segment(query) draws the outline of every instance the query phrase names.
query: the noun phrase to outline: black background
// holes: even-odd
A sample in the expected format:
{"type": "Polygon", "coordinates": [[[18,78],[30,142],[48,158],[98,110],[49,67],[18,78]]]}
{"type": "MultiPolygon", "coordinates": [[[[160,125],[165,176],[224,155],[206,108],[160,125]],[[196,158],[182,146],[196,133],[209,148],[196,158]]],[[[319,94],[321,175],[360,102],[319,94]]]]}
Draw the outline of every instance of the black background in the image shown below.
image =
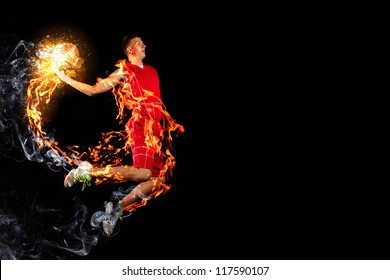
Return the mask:
{"type": "MultiPolygon", "coordinates": [[[[174,140],[177,159],[172,189],[135,212],[133,216],[119,224],[119,232],[110,238],[102,237],[86,256],[81,257],[59,251],[59,258],[111,259],[387,259],[388,253],[378,248],[388,248],[385,225],[379,218],[383,213],[385,204],[372,202],[380,199],[367,187],[376,188],[355,167],[357,159],[348,132],[339,123],[345,117],[333,107],[333,116],[328,116],[329,102],[320,98],[324,89],[305,80],[300,83],[302,59],[295,58],[301,40],[287,21],[281,24],[274,18],[262,19],[241,9],[227,9],[221,6],[212,11],[207,5],[190,5],[177,7],[145,5],[140,8],[123,3],[105,7],[91,6],[91,10],[75,7],[47,12],[36,7],[11,10],[10,16],[1,18],[1,34],[15,34],[21,39],[35,41],[55,26],[65,26],[71,30],[76,30],[89,42],[92,55],[87,59],[90,66],[86,79],[93,82],[95,78],[104,76],[118,59],[124,58],[119,44],[123,36],[134,31],[141,34],[147,47],[145,63],[152,65],[159,71],[164,102],[172,116],[185,127],[185,133],[174,140]],[[303,95],[304,88],[309,88],[309,95],[303,95]]],[[[36,196],[56,208],[72,213],[73,197],[78,197],[93,209],[100,207],[112,189],[63,189],[63,173],[54,173],[35,162],[18,162],[11,159],[1,158],[3,179],[32,197],[36,196]]],[[[74,91],[58,105],[52,124],[58,131],[60,140],[64,142],[91,142],[97,134],[115,125],[116,109],[112,94],[104,94],[91,99],[74,91]],[[80,129],[77,133],[69,125],[78,121],[80,129]]],[[[49,221],[40,230],[53,225],[49,221]]]]}
{"type": "MultiPolygon", "coordinates": [[[[232,107],[230,99],[235,94],[234,83],[236,69],[227,70],[224,56],[227,51],[223,41],[231,41],[231,26],[210,18],[208,14],[199,14],[194,18],[190,18],[187,12],[173,15],[162,13],[157,17],[143,10],[142,15],[123,11],[118,7],[112,15],[98,16],[99,12],[78,10],[58,13],[33,12],[26,9],[17,13],[17,17],[2,18],[1,34],[16,35],[19,39],[37,43],[44,35],[64,30],[74,34],[88,44],[89,52],[85,62],[88,68],[85,80],[93,83],[96,77],[102,77],[112,70],[117,60],[124,58],[120,45],[123,35],[134,32],[139,33],[147,47],[145,62],[152,65],[159,71],[163,100],[170,113],[185,129],[185,133],[174,139],[177,161],[171,190],[138,210],[129,218],[118,225],[119,232],[111,237],[100,237],[99,242],[87,255],[82,257],[61,251],[51,256],[42,253],[43,258],[126,259],[221,259],[276,258],[268,248],[268,253],[260,252],[260,248],[267,248],[270,228],[268,215],[253,210],[252,201],[254,190],[260,184],[255,181],[249,186],[244,181],[255,175],[250,170],[251,163],[246,160],[238,160],[245,126],[235,120],[237,108],[232,107]],[[249,165],[243,170],[242,165],[249,165]]],[[[29,203],[38,200],[46,207],[51,206],[71,215],[73,210],[73,198],[77,197],[93,211],[100,209],[114,187],[110,186],[81,191],[77,188],[67,189],[63,187],[64,172],[53,172],[40,163],[1,158],[3,181],[25,193],[27,202],[23,207],[34,209],[29,203]]],[[[67,95],[54,105],[58,107],[47,122],[57,131],[57,139],[62,145],[94,142],[101,132],[116,126],[116,106],[113,96],[109,93],[90,98],[69,89],[67,95]]],[[[41,229],[29,229],[39,236],[39,231],[50,230],[55,221],[46,221],[31,209],[31,219],[38,219],[41,229]]]]}

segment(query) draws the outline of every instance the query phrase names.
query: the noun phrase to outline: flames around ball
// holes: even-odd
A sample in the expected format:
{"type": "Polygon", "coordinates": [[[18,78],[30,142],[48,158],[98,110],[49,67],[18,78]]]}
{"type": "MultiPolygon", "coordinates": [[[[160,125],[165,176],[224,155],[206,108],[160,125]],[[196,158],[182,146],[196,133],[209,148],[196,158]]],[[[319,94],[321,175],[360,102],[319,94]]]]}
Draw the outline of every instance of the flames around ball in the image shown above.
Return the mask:
{"type": "Polygon", "coordinates": [[[80,68],[81,64],[83,63],[83,59],[80,56],[79,50],[78,50],[77,46],[71,43],[62,43],[55,46],[52,51],[51,56],[54,61],[55,64],[60,68],[64,70],[67,69],[80,68]]]}

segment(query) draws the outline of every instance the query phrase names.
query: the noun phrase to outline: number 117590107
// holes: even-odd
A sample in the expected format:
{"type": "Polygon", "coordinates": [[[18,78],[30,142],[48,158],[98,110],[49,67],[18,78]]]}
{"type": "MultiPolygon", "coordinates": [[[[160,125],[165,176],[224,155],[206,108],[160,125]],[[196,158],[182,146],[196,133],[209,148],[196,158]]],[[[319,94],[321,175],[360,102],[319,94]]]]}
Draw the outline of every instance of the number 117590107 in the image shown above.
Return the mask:
{"type": "Polygon", "coordinates": [[[267,275],[268,271],[269,271],[269,267],[240,267],[232,266],[228,266],[226,267],[216,267],[216,275],[267,275]]]}

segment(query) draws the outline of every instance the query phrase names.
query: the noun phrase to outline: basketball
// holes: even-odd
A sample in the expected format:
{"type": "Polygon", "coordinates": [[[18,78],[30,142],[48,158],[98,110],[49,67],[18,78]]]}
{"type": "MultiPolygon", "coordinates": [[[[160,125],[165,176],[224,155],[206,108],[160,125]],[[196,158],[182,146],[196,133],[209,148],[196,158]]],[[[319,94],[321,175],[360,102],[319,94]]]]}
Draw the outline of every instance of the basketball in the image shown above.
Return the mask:
{"type": "Polygon", "coordinates": [[[62,43],[55,46],[52,53],[52,57],[55,61],[56,64],[62,69],[79,68],[82,63],[83,60],[80,58],[80,54],[78,49],[75,44],[69,43],[62,43]]]}

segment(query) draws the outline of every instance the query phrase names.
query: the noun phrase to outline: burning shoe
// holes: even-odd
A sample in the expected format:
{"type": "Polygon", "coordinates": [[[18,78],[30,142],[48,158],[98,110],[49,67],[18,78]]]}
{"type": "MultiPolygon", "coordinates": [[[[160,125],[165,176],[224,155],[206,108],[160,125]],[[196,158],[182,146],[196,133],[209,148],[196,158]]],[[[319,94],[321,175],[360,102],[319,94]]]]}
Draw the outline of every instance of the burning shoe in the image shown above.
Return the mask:
{"type": "Polygon", "coordinates": [[[83,182],[83,186],[82,189],[83,191],[86,186],[91,186],[91,176],[90,174],[93,168],[91,164],[86,161],[83,161],[76,169],[72,169],[65,178],[64,182],[64,186],[67,188],[72,187],[75,183],[79,182],[83,182]]]}
{"type": "Polygon", "coordinates": [[[106,203],[105,211],[105,215],[102,223],[103,227],[104,233],[109,236],[113,234],[113,230],[117,222],[121,217],[122,213],[122,209],[120,201],[115,208],[112,202],[107,202],[109,203],[106,203]]]}

